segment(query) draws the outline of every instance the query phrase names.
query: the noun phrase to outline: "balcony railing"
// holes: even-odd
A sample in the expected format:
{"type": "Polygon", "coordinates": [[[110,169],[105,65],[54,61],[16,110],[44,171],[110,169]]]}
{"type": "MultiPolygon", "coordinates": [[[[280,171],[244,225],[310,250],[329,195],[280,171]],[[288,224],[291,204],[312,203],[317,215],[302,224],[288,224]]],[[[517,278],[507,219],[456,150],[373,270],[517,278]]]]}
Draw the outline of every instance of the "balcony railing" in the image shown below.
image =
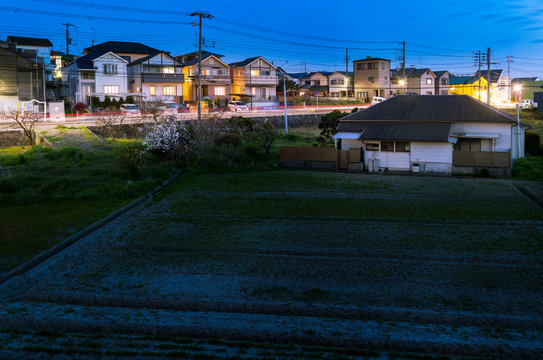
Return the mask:
{"type": "Polygon", "coordinates": [[[184,83],[184,74],[166,73],[144,72],[142,75],[142,82],[147,83],[184,83]]]}
{"type": "Polygon", "coordinates": [[[453,151],[453,166],[483,167],[510,167],[510,152],[500,152],[478,151],[453,151]]]}
{"type": "Polygon", "coordinates": [[[243,75],[239,76],[234,76],[234,81],[238,80],[242,80],[246,85],[277,85],[278,81],[278,77],[276,76],[269,76],[259,75],[255,76],[247,75],[243,75]]]}

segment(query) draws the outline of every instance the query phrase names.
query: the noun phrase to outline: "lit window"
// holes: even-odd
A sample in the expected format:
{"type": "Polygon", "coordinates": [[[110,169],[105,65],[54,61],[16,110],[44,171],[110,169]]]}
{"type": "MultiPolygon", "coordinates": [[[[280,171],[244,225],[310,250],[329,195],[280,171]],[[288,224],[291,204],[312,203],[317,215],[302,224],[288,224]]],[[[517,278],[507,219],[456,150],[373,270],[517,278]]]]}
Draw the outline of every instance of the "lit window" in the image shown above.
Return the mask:
{"type": "Polygon", "coordinates": [[[163,95],[167,95],[171,96],[176,95],[176,86],[164,86],[163,85],[162,90],[163,95]]]}
{"type": "Polygon", "coordinates": [[[367,143],[366,146],[366,151],[379,151],[379,144],[377,143],[367,143]]]}
{"type": "Polygon", "coordinates": [[[156,86],[150,86],[149,88],[149,92],[150,96],[156,96],[156,86]]]}
{"type": "Polygon", "coordinates": [[[433,84],[432,83],[432,79],[431,78],[427,78],[426,80],[426,84],[429,85],[433,84]]]}
{"type": "Polygon", "coordinates": [[[251,76],[258,76],[260,75],[260,71],[258,70],[252,70],[251,68],[251,76]]]}
{"type": "Polygon", "coordinates": [[[104,93],[107,94],[118,94],[119,92],[119,86],[117,85],[104,85],[104,93]]]}
{"type": "Polygon", "coordinates": [[[175,72],[175,68],[173,67],[164,67],[163,69],[163,73],[170,74],[176,73],[175,72]]]}
{"type": "Polygon", "coordinates": [[[225,87],[215,87],[214,90],[214,95],[217,96],[224,96],[225,94],[225,87]]]}

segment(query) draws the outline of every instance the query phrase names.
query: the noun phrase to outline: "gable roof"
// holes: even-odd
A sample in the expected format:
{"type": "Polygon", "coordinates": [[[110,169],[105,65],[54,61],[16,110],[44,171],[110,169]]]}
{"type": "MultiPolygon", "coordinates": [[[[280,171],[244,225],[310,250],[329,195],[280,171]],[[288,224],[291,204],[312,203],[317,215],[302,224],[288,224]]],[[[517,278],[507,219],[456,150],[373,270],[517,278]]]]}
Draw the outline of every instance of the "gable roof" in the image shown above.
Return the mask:
{"type": "Polygon", "coordinates": [[[161,54],[165,55],[165,56],[170,58],[176,62],[180,64],[181,64],[177,59],[167,53],[163,51],[158,51],[154,53],[147,56],[134,61],[130,63],[130,65],[134,65],[145,62],[145,61],[149,60],[158,55],[161,54]]]}
{"type": "Polygon", "coordinates": [[[17,45],[28,46],[29,46],[52,47],[53,45],[48,39],[42,38],[23,37],[17,36],[8,36],[7,38],[7,42],[16,43],[17,45]]]}
{"type": "Polygon", "coordinates": [[[352,76],[355,74],[352,72],[346,72],[348,73],[341,71],[334,71],[336,72],[332,72],[329,76],[329,77],[333,75],[338,73],[344,75],[353,77],[352,76]]]}
{"type": "Polygon", "coordinates": [[[472,77],[470,76],[454,76],[454,75],[449,78],[449,85],[459,85],[467,83],[472,77]]]}
{"type": "Polygon", "coordinates": [[[433,72],[438,79],[445,75],[446,73],[449,73],[449,75],[452,75],[448,72],[450,71],[444,70],[446,71],[435,71],[433,72]]]}
{"type": "MultiPolygon", "coordinates": [[[[209,53],[204,56],[202,56],[202,62],[209,58],[213,57],[213,58],[221,63],[226,67],[228,67],[228,64],[227,64],[219,58],[214,55],[210,53],[209,53]]],[[[194,59],[189,61],[185,63],[183,63],[183,67],[190,66],[192,66],[198,64],[198,58],[196,58],[194,59]]]]}
{"type": "MultiPolygon", "coordinates": [[[[501,76],[503,70],[501,69],[496,69],[492,70],[491,68],[490,73],[490,82],[493,83],[497,83],[499,80],[501,76]]],[[[487,70],[480,70],[482,71],[477,71],[475,74],[475,76],[481,76],[487,79],[487,70]]]]}
{"type": "Polygon", "coordinates": [[[540,81],[539,79],[541,78],[537,77],[525,77],[523,78],[515,78],[511,80],[511,83],[516,84],[525,82],[536,81],[540,81]]]}
{"type": "Polygon", "coordinates": [[[467,122],[487,122],[514,123],[517,121],[506,113],[498,110],[479,101],[467,95],[397,95],[373,106],[342,118],[341,121],[392,121],[422,123],[467,122]]]}
{"type": "Polygon", "coordinates": [[[109,41],[103,43],[92,46],[84,49],[84,53],[90,53],[96,51],[100,51],[103,53],[111,52],[116,53],[123,53],[146,54],[150,54],[155,53],[160,51],[143,44],[136,42],[109,41]]]}
{"type": "Polygon", "coordinates": [[[104,52],[99,51],[95,51],[91,53],[83,56],[75,60],[76,65],[77,63],[77,68],[81,70],[95,70],[94,67],[93,62],[94,60],[106,55],[111,54],[123,61],[126,62],[128,61],[112,52],[102,53],[104,52]]]}
{"type": "Polygon", "coordinates": [[[316,75],[321,75],[327,77],[331,75],[332,73],[333,72],[317,71],[315,72],[306,73],[303,79],[307,79],[311,78],[316,75]]]}
{"type": "MultiPolygon", "coordinates": [[[[214,53],[204,50],[202,50],[202,59],[204,56],[211,55],[212,55],[220,59],[221,58],[225,56],[225,55],[214,53]]],[[[175,57],[187,56],[194,57],[198,57],[198,51],[194,51],[194,52],[183,54],[175,57]]]]}
{"type": "Polygon", "coordinates": [[[386,61],[390,61],[390,59],[379,58],[375,58],[368,56],[369,57],[362,59],[352,61],[355,62],[364,61],[381,60],[386,61]]]}

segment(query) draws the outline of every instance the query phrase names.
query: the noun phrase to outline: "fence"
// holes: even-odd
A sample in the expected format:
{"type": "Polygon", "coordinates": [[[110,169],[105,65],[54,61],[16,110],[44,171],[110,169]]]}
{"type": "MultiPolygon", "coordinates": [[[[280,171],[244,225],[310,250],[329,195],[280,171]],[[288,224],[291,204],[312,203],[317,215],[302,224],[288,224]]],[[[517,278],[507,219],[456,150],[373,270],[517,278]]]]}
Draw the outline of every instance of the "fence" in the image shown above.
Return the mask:
{"type": "Polygon", "coordinates": [[[327,169],[357,170],[359,171],[363,170],[361,148],[352,148],[348,150],[339,150],[335,148],[325,147],[280,147],[280,156],[281,166],[285,167],[298,168],[327,169]]]}
{"type": "Polygon", "coordinates": [[[453,151],[453,166],[485,167],[510,167],[510,152],[496,152],[474,151],[453,151]]]}

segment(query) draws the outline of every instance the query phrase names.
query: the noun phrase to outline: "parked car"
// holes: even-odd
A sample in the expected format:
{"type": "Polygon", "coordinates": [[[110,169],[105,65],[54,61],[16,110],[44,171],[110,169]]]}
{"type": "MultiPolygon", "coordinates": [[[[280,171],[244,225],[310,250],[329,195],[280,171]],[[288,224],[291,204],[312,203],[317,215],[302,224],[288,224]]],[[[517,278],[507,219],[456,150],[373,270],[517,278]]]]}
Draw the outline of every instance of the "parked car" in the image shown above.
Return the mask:
{"type": "Polygon", "coordinates": [[[537,103],[530,99],[524,99],[526,100],[521,100],[519,104],[520,108],[533,108],[537,107],[537,103]]]}
{"type": "Polygon", "coordinates": [[[231,111],[249,111],[249,108],[247,104],[245,104],[241,101],[229,101],[228,104],[228,110],[231,111]]]}
{"type": "Polygon", "coordinates": [[[383,97],[379,97],[375,96],[372,99],[372,104],[376,104],[385,100],[387,100],[383,97]]]}
{"type": "Polygon", "coordinates": [[[126,113],[127,113],[127,115],[135,116],[140,115],[140,111],[135,104],[122,104],[120,107],[120,111],[126,113]]]}

